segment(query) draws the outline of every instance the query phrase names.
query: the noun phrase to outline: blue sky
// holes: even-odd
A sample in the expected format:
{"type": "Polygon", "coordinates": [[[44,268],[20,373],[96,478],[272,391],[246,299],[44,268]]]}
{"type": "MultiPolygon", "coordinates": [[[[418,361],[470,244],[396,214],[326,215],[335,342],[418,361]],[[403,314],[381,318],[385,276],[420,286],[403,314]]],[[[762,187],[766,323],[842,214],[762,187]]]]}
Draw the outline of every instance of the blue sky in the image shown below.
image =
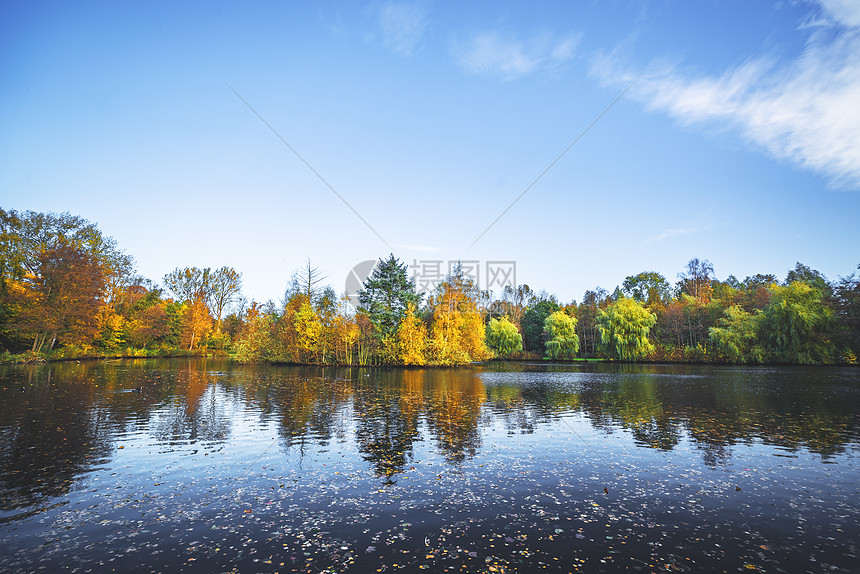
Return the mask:
{"type": "Polygon", "coordinates": [[[176,266],[231,266],[242,272],[248,299],[280,299],[292,272],[310,258],[339,292],[352,265],[393,252],[403,261],[516,260],[517,281],[571,300],[598,285],[611,290],[629,275],[654,269],[673,281],[691,257],[711,260],[718,278],[770,272],[782,278],[798,260],[832,277],[850,274],[860,261],[860,4],[849,0],[777,2],[614,2],[473,3],[435,2],[188,2],[2,2],[0,8],[0,206],[6,209],[71,212],[93,221],[137,259],[139,273],[157,281],[176,266]],[[476,238],[623,93],[623,97],[470,249],[476,238]],[[369,229],[231,90],[228,84],[370,225],[369,229]]]}

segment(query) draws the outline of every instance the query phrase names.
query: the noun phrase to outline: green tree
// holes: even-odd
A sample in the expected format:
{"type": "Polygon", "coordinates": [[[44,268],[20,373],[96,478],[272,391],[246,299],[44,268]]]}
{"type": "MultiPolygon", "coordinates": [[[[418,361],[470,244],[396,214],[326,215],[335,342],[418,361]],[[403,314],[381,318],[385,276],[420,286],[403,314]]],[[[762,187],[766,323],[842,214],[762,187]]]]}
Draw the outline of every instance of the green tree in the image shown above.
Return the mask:
{"type": "Polygon", "coordinates": [[[551,296],[544,296],[536,298],[523,315],[522,324],[521,322],[524,346],[527,351],[542,353],[544,350],[544,343],[543,336],[545,319],[555,312],[559,310],[560,306],[555,298],[551,296]]]}
{"type": "Polygon", "coordinates": [[[546,317],[544,330],[546,341],[546,354],[552,359],[574,358],[579,350],[579,338],[576,332],[576,326],[577,320],[563,311],[559,310],[546,317]]]}
{"type": "Polygon", "coordinates": [[[671,287],[665,277],[658,273],[653,271],[646,271],[632,276],[628,276],[624,281],[622,285],[622,290],[625,295],[634,299],[635,301],[652,305],[659,302],[666,303],[671,299],[671,287]]]}
{"type": "Polygon", "coordinates": [[[624,297],[598,313],[597,321],[600,332],[604,352],[612,358],[628,361],[634,361],[644,358],[655,350],[648,338],[651,328],[656,324],[656,318],[653,313],[632,299],[624,297]]]}
{"type": "Polygon", "coordinates": [[[761,325],[761,333],[764,340],[769,343],[775,358],[780,361],[795,363],[815,363],[832,361],[834,348],[825,331],[830,327],[833,315],[832,311],[824,305],[821,291],[801,281],[796,281],[786,286],[770,285],[771,301],[764,310],[761,325]]]}
{"type": "Polygon", "coordinates": [[[486,339],[488,347],[500,357],[508,356],[513,353],[522,351],[523,347],[522,337],[514,324],[505,316],[500,319],[492,318],[487,326],[486,339]]]}
{"type": "Polygon", "coordinates": [[[842,352],[841,358],[844,362],[856,364],[857,356],[860,352],[860,277],[853,273],[847,277],[842,277],[834,284],[834,303],[836,319],[839,330],[838,336],[841,341],[842,352]]]}
{"type": "Polygon", "coordinates": [[[785,285],[789,285],[794,282],[798,281],[803,282],[816,289],[826,298],[830,297],[833,291],[831,286],[826,277],[821,273],[797,261],[795,268],[787,273],[785,285]]]}
{"type": "Polygon", "coordinates": [[[577,307],[576,314],[578,320],[577,331],[581,346],[582,354],[588,356],[596,356],[599,344],[599,330],[597,324],[597,317],[600,309],[604,308],[610,304],[607,291],[598,286],[593,290],[588,290],[584,293],[582,303],[577,307]]]}
{"type": "Polygon", "coordinates": [[[759,326],[762,316],[761,312],[749,313],[742,308],[735,305],[725,310],[724,318],[718,321],[718,326],[709,328],[709,340],[714,354],[728,362],[735,363],[762,363],[765,357],[764,351],[759,344],[759,326]]]}
{"type": "Polygon", "coordinates": [[[388,339],[394,336],[405,315],[410,304],[417,306],[421,304],[421,295],[415,292],[414,282],[408,278],[407,267],[391,254],[387,260],[380,259],[370,276],[365,282],[363,288],[359,293],[359,307],[370,319],[377,331],[381,339],[388,339]]]}

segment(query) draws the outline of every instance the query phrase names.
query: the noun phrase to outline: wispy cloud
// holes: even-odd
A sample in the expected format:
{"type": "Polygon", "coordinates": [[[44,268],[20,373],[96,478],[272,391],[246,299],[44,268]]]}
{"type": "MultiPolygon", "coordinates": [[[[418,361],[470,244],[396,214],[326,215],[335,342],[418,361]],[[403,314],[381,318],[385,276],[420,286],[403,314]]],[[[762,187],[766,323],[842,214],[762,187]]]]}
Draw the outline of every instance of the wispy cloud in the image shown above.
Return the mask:
{"type": "Polygon", "coordinates": [[[707,124],[731,127],[738,130],[743,136],[775,157],[824,174],[837,187],[860,188],[860,41],[860,4],[841,0],[822,1],[822,11],[811,25],[819,30],[812,30],[804,53],[792,62],[781,64],[764,56],[749,60],[716,76],[696,75],[684,72],[678,65],[653,65],[644,70],[631,70],[614,54],[598,56],[593,63],[592,72],[609,85],[633,85],[632,95],[652,109],[666,113],[685,124],[707,124]]]}
{"type": "Polygon", "coordinates": [[[454,46],[453,53],[458,63],[468,74],[498,77],[507,81],[530,75],[540,71],[544,72],[557,70],[573,58],[579,39],[575,36],[556,37],[548,34],[541,34],[525,40],[506,37],[497,32],[484,32],[473,35],[465,41],[461,41],[454,46]]]}
{"type": "Polygon", "coordinates": [[[390,2],[375,6],[372,10],[381,41],[386,47],[403,56],[411,56],[421,44],[428,25],[428,11],[426,5],[421,2],[410,3],[398,2],[390,2]]]}
{"type": "Polygon", "coordinates": [[[648,244],[659,241],[679,236],[694,233],[700,230],[700,227],[691,226],[687,227],[673,228],[666,229],[657,235],[646,239],[645,244],[648,244]]]}

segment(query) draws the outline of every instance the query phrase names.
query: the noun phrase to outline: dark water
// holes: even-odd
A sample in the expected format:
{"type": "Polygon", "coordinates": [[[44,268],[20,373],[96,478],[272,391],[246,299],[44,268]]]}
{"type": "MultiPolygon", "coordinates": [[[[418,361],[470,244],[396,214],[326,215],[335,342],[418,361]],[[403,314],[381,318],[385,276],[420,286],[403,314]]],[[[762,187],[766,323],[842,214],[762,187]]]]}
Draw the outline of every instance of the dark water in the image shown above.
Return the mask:
{"type": "Polygon", "coordinates": [[[860,572],[860,370],[831,368],[729,368],[607,365],[491,367],[454,370],[376,370],[238,366],[221,361],[151,361],[0,367],[0,571],[389,572],[518,572],[666,572],[860,572]]]}

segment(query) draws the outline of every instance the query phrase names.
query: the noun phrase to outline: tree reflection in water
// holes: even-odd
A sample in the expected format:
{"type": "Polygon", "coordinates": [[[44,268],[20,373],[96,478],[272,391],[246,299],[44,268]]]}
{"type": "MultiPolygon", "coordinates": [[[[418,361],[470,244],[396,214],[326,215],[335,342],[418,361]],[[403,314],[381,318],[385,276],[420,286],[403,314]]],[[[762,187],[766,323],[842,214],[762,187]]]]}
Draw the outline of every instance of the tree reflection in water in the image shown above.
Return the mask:
{"type": "Polygon", "coordinates": [[[413,459],[416,442],[429,440],[448,463],[457,467],[481,450],[483,429],[499,424],[510,434],[529,434],[561,417],[580,417],[601,433],[628,432],[638,447],[670,451],[687,439],[701,451],[704,463],[716,467],[730,462],[733,446],[758,441],[792,451],[804,449],[828,458],[858,444],[858,409],[852,371],[842,369],[752,368],[628,365],[522,366],[488,365],[471,369],[392,369],[243,366],[223,362],[150,360],[112,363],[74,363],[2,368],[0,396],[0,507],[5,513],[64,495],[77,478],[108,459],[122,433],[148,431],[162,444],[218,444],[231,439],[238,410],[257,412],[261,423],[275,420],[285,453],[297,449],[302,456],[307,446],[354,441],[360,456],[386,484],[393,484],[413,459]]]}

